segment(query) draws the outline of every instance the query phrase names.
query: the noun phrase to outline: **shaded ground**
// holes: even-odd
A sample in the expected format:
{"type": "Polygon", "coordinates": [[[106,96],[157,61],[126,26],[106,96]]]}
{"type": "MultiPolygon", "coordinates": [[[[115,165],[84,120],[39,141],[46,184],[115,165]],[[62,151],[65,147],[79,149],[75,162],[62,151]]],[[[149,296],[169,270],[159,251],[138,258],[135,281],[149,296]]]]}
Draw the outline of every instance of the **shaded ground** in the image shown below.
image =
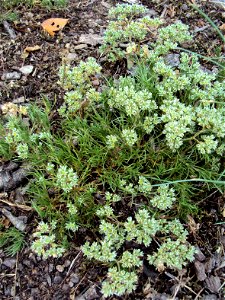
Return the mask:
{"type": "MultiPolygon", "coordinates": [[[[74,1],[63,11],[48,11],[36,7],[28,10],[23,7],[19,8],[20,18],[16,23],[10,23],[11,28],[15,30],[16,40],[11,39],[4,27],[0,24],[0,105],[10,101],[25,105],[31,101],[39,101],[42,94],[58,102],[62,102],[62,91],[57,83],[58,77],[57,73],[63,59],[69,60],[74,64],[90,56],[94,56],[104,64],[104,59],[99,56],[97,49],[106,26],[108,9],[118,1],[104,1],[74,1]],[[69,18],[70,22],[63,31],[54,38],[50,38],[41,31],[39,23],[52,16],[69,18]],[[26,46],[41,46],[40,50],[30,53],[27,58],[21,57],[26,46]],[[5,73],[17,72],[18,80],[5,80],[5,73]],[[32,72],[28,74],[21,74],[20,68],[27,65],[32,66],[32,72]]],[[[178,275],[172,272],[161,274],[145,265],[136,292],[126,297],[111,297],[110,299],[201,299],[209,300],[223,299],[224,295],[225,266],[224,259],[225,240],[224,233],[225,228],[224,217],[225,201],[218,193],[213,193],[201,203],[202,211],[198,219],[189,218],[190,239],[200,250],[200,254],[196,256],[196,260],[178,275]]],[[[0,299],[30,300],[35,299],[78,299],[82,300],[101,299],[100,288],[100,283],[104,278],[107,270],[100,266],[84,262],[82,255],[76,245],[61,259],[43,261],[35,256],[29,249],[29,239],[26,247],[14,258],[7,257],[0,249],[0,299]]],[[[212,55],[221,48],[223,54],[224,49],[219,39],[206,21],[187,4],[182,1],[163,1],[155,4],[150,1],[141,1],[150,8],[152,15],[164,17],[167,24],[179,20],[189,25],[195,37],[194,42],[186,46],[191,50],[206,55],[212,55]]],[[[13,203],[17,200],[21,203],[26,200],[22,188],[24,183],[19,182],[11,187],[4,194],[0,194],[0,207],[7,209],[16,215],[26,218],[28,238],[35,224],[35,212],[16,207],[6,203],[13,203]]],[[[223,10],[215,6],[208,6],[203,2],[202,7],[218,26],[223,25],[223,10]]],[[[113,66],[110,72],[114,75],[120,71],[119,66],[113,66]]],[[[11,175],[17,170],[18,165],[8,170],[11,175]]],[[[10,165],[2,164],[0,171],[4,171],[10,165]]],[[[80,244],[84,237],[80,236],[80,244]]]]}

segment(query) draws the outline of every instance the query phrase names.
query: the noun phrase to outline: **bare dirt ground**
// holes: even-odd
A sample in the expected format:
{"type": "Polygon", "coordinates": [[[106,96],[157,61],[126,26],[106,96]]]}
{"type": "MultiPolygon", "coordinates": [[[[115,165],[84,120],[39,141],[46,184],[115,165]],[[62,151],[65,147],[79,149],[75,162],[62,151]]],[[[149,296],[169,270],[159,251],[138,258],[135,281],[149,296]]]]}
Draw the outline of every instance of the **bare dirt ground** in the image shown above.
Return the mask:
{"type": "MultiPolygon", "coordinates": [[[[31,101],[39,102],[42,95],[52,100],[56,106],[61,103],[63,93],[58,84],[58,69],[64,59],[70,60],[72,65],[90,56],[94,56],[104,66],[105,62],[98,52],[98,48],[101,43],[103,34],[108,22],[107,15],[109,9],[119,1],[107,0],[88,0],[78,1],[72,0],[65,10],[59,11],[47,11],[38,7],[28,9],[23,6],[18,8],[20,18],[15,22],[8,23],[17,37],[13,38],[4,26],[0,23],[0,104],[8,102],[21,103],[25,104],[31,101]],[[69,24],[56,37],[52,38],[43,33],[40,27],[40,22],[51,17],[70,18],[69,24]],[[24,48],[38,46],[39,50],[31,52],[24,59],[24,48]],[[21,67],[26,67],[25,71],[21,72],[21,67]],[[6,75],[10,73],[15,75],[6,75]]],[[[36,225],[36,216],[34,212],[16,208],[8,204],[13,202],[20,197],[23,201],[27,200],[22,191],[27,182],[14,182],[9,188],[1,187],[4,194],[0,194],[6,201],[0,201],[0,208],[6,208],[16,215],[25,218],[27,223],[27,246],[15,257],[7,257],[2,249],[0,252],[0,299],[31,300],[38,299],[61,300],[78,299],[82,300],[103,299],[100,292],[100,283],[105,277],[108,270],[100,265],[85,262],[81,252],[75,244],[61,259],[50,259],[43,261],[31,252],[29,248],[29,236],[36,225]]],[[[200,299],[209,300],[224,299],[225,265],[224,260],[225,238],[224,234],[225,226],[223,214],[225,205],[224,198],[217,192],[211,191],[201,206],[202,210],[198,219],[190,217],[189,227],[191,242],[201,249],[193,263],[179,273],[167,272],[161,274],[145,265],[136,290],[132,295],[120,297],[113,297],[109,299],[159,299],[200,299]]],[[[190,7],[188,1],[161,1],[157,3],[147,0],[143,0],[142,3],[148,6],[154,16],[162,16],[167,24],[180,20],[190,26],[191,32],[195,35],[194,42],[187,47],[201,54],[210,56],[220,49],[224,56],[224,45],[206,20],[190,7]]],[[[199,1],[203,10],[220,26],[225,22],[225,10],[221,7],[199,1]]],[[[0,159],[0,175],[8,169],[11,176],[20,167],[9,162],[3,164],[0,159]]],[[[113,65],[110,70],[105,64],[105,68],[112,76],[121,71],[120,66],[113,65]]],[[[80,243],[85,238],[79,235],[80,243]]],[[[203,62],[207,67],[212,68],[207,63],[203,62]]]]}

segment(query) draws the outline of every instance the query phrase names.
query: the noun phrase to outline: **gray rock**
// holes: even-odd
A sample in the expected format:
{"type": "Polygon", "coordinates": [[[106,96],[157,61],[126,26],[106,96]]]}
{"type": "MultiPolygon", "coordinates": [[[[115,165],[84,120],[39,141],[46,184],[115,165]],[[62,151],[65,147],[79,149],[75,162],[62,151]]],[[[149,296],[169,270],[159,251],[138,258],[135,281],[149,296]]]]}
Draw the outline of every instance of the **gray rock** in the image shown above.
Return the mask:
{"type": "Polygon", "coordinates": [[[13,268],[14,268],[16,263],[16,259],[14,258],[7,258],[1,263],[6,266],[7,266],[7,267],[12,269],[13,268]]]}
{"type": "Polygon", "coordinates": [[[196,249],[197,251],[195,255],[195,258],[199,261],[203,262],[206,258],[205,256],[199,247],[197,245],[196,249]]]}
{"type": "Polygon", "coordinates": [[[57,265],[56,268],[57,271],[61,273],[64,271],[64,266],[62,265],[57,265]]]}
{"type": "Polygon", "coordinates": [[[225,9],[225,0],[209,0],[210,3],[214,4],[220,8],[225,9]]]}
{"type": "Polygon", "coordinates": [[[189,8],[187,4],[183,4],[181,7],[181,8],[183,11],[187,11],[189,8]]]}
{"type": "Polygon", "coordinates": [[[196,260],[194,263],[195,268],[197,277],[199,281],[203,281],[205,280],[207,276],[205,272],[205,264],[196,260]]]}
{"type": "Polygon", "coordinates": [[[70,281],[74,283],[74,284],[78,283],[80,279],[79,280],[79,276],[76,274],[72,274],[70,278],[70,281]]]}
{"type": "Polygon", "coordinates": [[[96,34],[92,34],[93,33],[89,34],[81,34],[81,35],[78,42],[81,44],[86,44],[90,45],[95,46],[99,44],[102,44],[103,38],[102,36],[96,34]]]}
{"type": "Polygon", "coordinates": [[[21,73],[14,71],[15,72],[11,72],[3,73],[3,74],[1,78],[3,80],[19,80],[21,77],[21,73]]]}
{"type": "Polygon", "coordinates": [[[180,62],[180,55],[178,54],[170,54],[166,55],[165,59],[166,63],[173,67],[175,67],[179,66],[180,62]]]}
{"type": "Polygon", "coordinates": [[[214,294],[209,294],[211,295],[207,295],[203,296],[202,300],[217,300],[218,299],[216,295],[214,294]]]}
{"type": "Polygon", "coordinates": [[[56,275],[53,280],[54,284],[60,284],[62,282],[63,278],[61,276],[57,275],[56,275]]]}
{"type": "Polygon", "coordinates": [[[210,277],[205,280],[207,288],[213,293],[218,293],[221,287],[221,281],[219,277],[217,276],[215,276],[211,275],[210,277]]]}
{"type": "Polygon", "coordinates": [[[75,50],[80,50],[88,47],[88,45],[86,44],[79,44],[75,46],[74,47],[75,50]]]}
{"type": "Polygon", "coordinates": [[[24,65],[24,66],[19,69],[19,70],[22,74],[27,75],[31,74],[33,72],[34,66],[30,65],[24,65]]]}
{"type": "Polygon", "coordinates": [[[25,97],[23,96],[20,97],[13,100],[13,103],[18,104],[26,102],[25,101],[25,97]]]}

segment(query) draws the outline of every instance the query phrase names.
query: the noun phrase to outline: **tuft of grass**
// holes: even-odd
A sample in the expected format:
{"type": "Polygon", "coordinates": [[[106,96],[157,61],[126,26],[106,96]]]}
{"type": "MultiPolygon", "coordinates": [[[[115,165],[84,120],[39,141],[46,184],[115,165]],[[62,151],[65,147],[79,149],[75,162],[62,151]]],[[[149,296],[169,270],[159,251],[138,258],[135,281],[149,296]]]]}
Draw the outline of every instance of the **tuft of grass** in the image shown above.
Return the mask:
{"type": "Polygon", "coordinates": [[[4,231],[0,231],[0,247],[3,248],[5,253],[9,256],[13,256],[19,252],[23,247],[25,243],[24,237],[25,237],[24,233],[23,233],[14,227],[10,227],[4,231]]]}

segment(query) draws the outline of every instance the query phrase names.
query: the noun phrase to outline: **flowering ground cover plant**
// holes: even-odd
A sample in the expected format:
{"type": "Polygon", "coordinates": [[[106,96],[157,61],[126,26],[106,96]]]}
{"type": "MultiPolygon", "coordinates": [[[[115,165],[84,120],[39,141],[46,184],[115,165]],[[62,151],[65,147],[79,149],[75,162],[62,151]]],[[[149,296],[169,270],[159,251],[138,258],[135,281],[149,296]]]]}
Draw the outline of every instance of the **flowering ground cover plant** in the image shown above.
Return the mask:
{"type": "Polygon", "coordinates": [[[198,213],[198,208],[194,201],[197,197],[203,197],[212,186],[222,190],[224,168],[222,160],[225,144],[225,110],[224,105],[225,83],[218,80],[215,74],[207,73],[202,70],[197,56],[181,52],[179,65],[173,67],[166,61],[166,55],[184,41],[190,40],[191,36],[186,25],[178,23],[163,27],[160,21],[142,15],[147,12],[143,6],[135,5],[118,5],[110,11],[110,16],[114,19],[105,33],[105,39],[100,51],[114,61],[121,58],[128,59],[133,69],[132,75],[106,81],[101,67],[94,58],[90,58],[74,67],[64,64],[59,69],[59,82],[65,91],[64,102],[58,110],[58,120],[53,119],[50,102],[44,98],[43,108],[31,105],[23,114],[27,114],[25,123],[22,114],[9,118],[1,124],[0,135],[6,137],[0,141],[0,152],[3,158],[27,162],[32,176],[28,191],[33,205],[41,220],[33,236],[32,250],[44,258],[61,256],[76,237],[77,232],[83,227],[95,233],[97,240],[85,242],[80,246],[85,256],[109,267],[107,278],[102,284],[102,292],[106,297],[114,294],[119,295],[132,292],[135,288],[145,260],[161,272],[168,268],[178,270],[194,259],[195,247],[189,243],[185,220],[188,214],[198,213]],[[97,75],[102,85],[98,90],[92,81],[97,75]],[[149,32],[153,35],[153,41],[149,44],[144,41],[149,32]],[[103,201],[97,201],[96,193],[103,195],[103,201]],[[194,186],[198,180],[202,183],[201,188],[194,186]],[[125,51],[120,45],[128,41],[125,51]],[[57,132],[53,129],[56,120],[58,124],[57,132]]]}

